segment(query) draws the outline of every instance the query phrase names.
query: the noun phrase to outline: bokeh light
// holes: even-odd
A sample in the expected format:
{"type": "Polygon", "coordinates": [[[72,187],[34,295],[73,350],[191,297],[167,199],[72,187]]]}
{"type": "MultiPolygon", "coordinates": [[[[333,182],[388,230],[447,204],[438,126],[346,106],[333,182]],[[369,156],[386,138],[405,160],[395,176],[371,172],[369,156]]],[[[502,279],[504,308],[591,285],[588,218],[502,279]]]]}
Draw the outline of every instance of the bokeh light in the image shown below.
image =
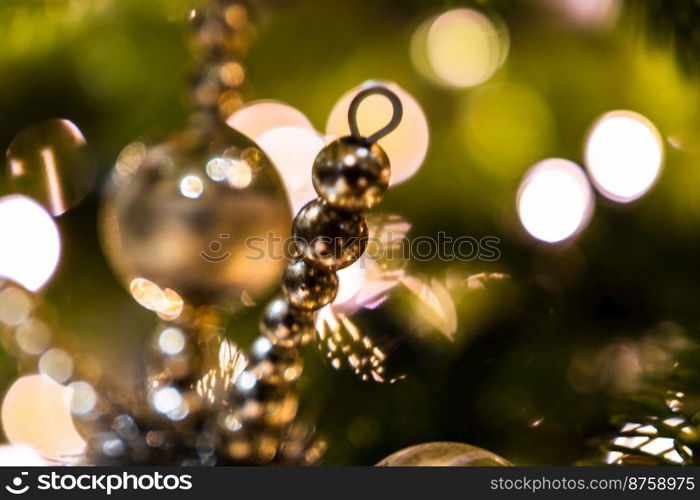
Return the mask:
{"type": "Polygon", "coordinates": [[[314,129],[289,126],[273,128],[259,136],[257,140],[258,144],[274,163],[283,180],[288,193],[294,215],[305,204],[316,197],[311,178],[312,165],[316,157],[325,144],[324,140],[314,129]]]}
{"type": "Polygon", "coordinates": [[[595,186],[602,195],[616,202],[625,203],[633,201],[647,193],[657,180],[661,172],[664,154],[661,136],[654,125],[645,117],[635,112],[621,110],[607,113],[597,120],[588,135],[585,148],[585,164],[595,186]]]}
{"type": "Polygon", "coordinates": [[[160,389],[155,392],[153,398],[153,405],[157,411],[167,414],[177,409],[182,404],[182,397],[179,391],[172,387],[165,387],[167,388],[160,389]]]}
{"type": "Polygon", "coordinates": [[[14,445],[29,444],[45,457],[56,460],[81,453],[86,444],[74,427],[70,410],[73,391],[43,375],[35,374],[21,377],[14,382],[7,392],[2,403],[1,415],[3,428],[9,442],[14,445]]]}
{"type": "Polygon", "coordinates": [[[292,127],[305,128],[313,130],[313,126],[305,115],[295,108],[279,101],[267,100],[253,101],[235,112],[227,119],[227,124],[256,142],[261,135],[270,130],[281,127],[292,127]]]}
{"type": "Polygon", "coordinates": [[[49,280],[58,265],[60,254],[60,241],[58,229],[53,219],[40,205],[28,197],[20,195],[10,195],[0,198],[0,240],[0,276],[9,278],[32,291],[37,291],[49,280]]]}
{"type": "Polygon", "coordinates": [[[171,289],[167,288],[163,290],[156,284],[143,278],[134,278],[130,283],[129,289],[132,296],[139,304],[145,308],[156,312],[159,317],[166,321],[172,321],[178,318],[184,309],[184,301],[181,296],[171,289]]]}
{"type": "Polygon", "coordinates": [[[411,54],[414,65],[424,76],[437,83],[452,87],[463,88],[476,86],[490,79],[506,60],[509,48],[509,38],[507,30],[501,20],[493,15],[489,16],[473,9],[465,8],[456,8],[426,20],[414,33],[411,46],[411,54]]]}
{"type": "Polygon", "coordinates": [[[529,234],[539,240],[549,243],[556,243],[571,237],[579,232],[586,226],[592,214],[594,203],[593,193],[587,178],[582,169],[571,161],[559,158],[551,158],[539,162],[528,171],[522,181],[517,196],[517,210],[521,223],[529,234]]]}
{"type": "Polygon", "coordinates": [[[152,282],[143,278],[135,278],[130,283],[130,292],[133,298],[142,306],[147,309],[155,311],[165,310],[169,304],[169,300],[163,291],[159,286],[152,282]]]}
{"type": "Polygon", "coordinates": [[[243,161],[233,161],[226,171],[226,179],[231,187],[238,189],[244,189],[249,186],[253,179],[253,170],[247,162],[243,161]]]}
{"type": "MultiPolygon", "coordinates": [[[[36,318],[28,318],[15,329],[15,339],[18,346],[22,351],[30,355],[38,355],[44,352],[49,346],[51,339],[51,332],[49,326],[44,322],[36,318]]],[[[1,294],[7,293],[4,290],[1,294]]],[[[0,305],[0,310],[3,308],[0,305]]]]}
{"type": "Polygon", "coordinates": [[[15,467],[38,466],[45,466],[52,465],[48,461],[41,457],[33,447],[26,445],[0,445],[0,467],[15,467]]]}
{"type": "Polygon", "coordinates": [[[180,295],[172,289],[167,288],[163,291],[168,301],[167,307],[157,311],[156,310],[158,317],[166,321],[173,321],[179,317],[184,308],[184,301],[180,295]]]}
{"type": "MultiPolygon", "coordinates": [[[[390,159],[392,173],[391,178],[392,185],[405,181],[417,172],[424,160],[428,150],[429,136],[428,124],[423,110],[414,97],[393,82],[368,81],[346,93],[334,106],[329,116],[326,128],[326,135],[336,137],[349,135],[348,112],[351,101],[359,92],[369,87],[385,86],[399,97],[403,106],[403,119],[397,128],[378,142],[390,159]]],[[[366,98],[358,108],[357,119],[360,132],[364,134],[370,134],[382,128],[389,122],[393,112],[391,104],[384,96],[373,95],[366,98]]]]}
{"type": "Polygon", "coordinates": [[[96,165],[93,157],[81,132],[75,124],[65,119],[50,119],[38,123],[19,132],[12,141],[7,151],[10,179],[15,190],[38,201],[54,216],[60,215],[80,201],[92,188],[96,174],[96,165]]]}
{"type": "Polygon", "coordinates": [[[69,354],[62,349],[52,348],[47,351],[40,357],[38,365],[39,372],[47,376],[60,383],[64,383],[70,378],[73,373],[74,365],[73,360],[69,354]]]}
{"type": "Polygon", "coordinates": [[[186,341],[184,333],[179,328],[173,327],[167,327],[159,335],[157,340],[159,348],[164,354],[172,356],[180,353],[185,347],[186,341]]]}
{"type": "Polygon", "coordinates": [[[558,13],[565,19],[576,26],[583,28],[604,28],[612,26],[617,19],[621,10],[622,2],[618,0],[546,0],[545,4],[554,11],[558,13]]]}
{"type": "Polygon", "coordinates": [[[17,287],[8,286],[0,292],[0,324],[6,325],[11,327],[21,325],[27,320],[33,306],[32,300],[25,291],[17,287]]]}
{"type": "Polygon", "coordinates": [[[96,392],[92,385],[84,381],[77,381],[68,385],[68,387],[72,392],[71,403],[70,408],[73,415],[81,416],[88,415],[96,406],[98,401],[98,397],[96,392]]]}
{"type": "Polygon", "coordinates": [[[183,196],[190,199],[195,199],[199,198],[202,194],[204,190],[204,186],[202,180],[199,176],[195,175],[185,175],[180,182],[180,191],[183,196]]]}

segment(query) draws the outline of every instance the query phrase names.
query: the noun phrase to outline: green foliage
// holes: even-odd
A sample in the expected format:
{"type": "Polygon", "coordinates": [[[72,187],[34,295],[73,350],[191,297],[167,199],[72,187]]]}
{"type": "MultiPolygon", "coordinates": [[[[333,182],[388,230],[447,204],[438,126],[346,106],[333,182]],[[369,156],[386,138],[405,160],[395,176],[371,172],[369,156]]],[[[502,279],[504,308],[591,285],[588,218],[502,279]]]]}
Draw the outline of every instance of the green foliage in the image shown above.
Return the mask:
{"type": "Polygon", "coordinates": [[[700,3],[696,0],[627,0],[629,12],[643,25],[650,38],[664,45],[671,47],[680,66],[690,74],[697,75],[700,71],[700,3]]]}
{"type": "MultiPolygon", "coordinates": [[[[454,341],[438,337],[409,341],[415,355],[401,370],[407,380],[389,385],[363,383],[350,373],[331,371],[314,347],[308,351],[301,404],[330,444],[326,464],[371,464],[402,447],[426,441],[461,441],[487,448],[518,464],[569,464],[590,451],[588,437],[609,432],[608,415],[617,414],[615,425],[636,421],[656,426],[698,455],[697,442],[661,425],[664,419],[675,414],[666,404],[667,391],[685,392],[682,417],[696,428],[700,353],[681,354],[683,371],[660,372],[643,395],[612,410],[610,388],[602,384],[583,388],[575,383],[571,365],[581,352],[601,350],[622,339],[639,339],[665,321],[697,326],[700,289],[696,252],[700,245],[700,201],[698,92],[664,50],[647,50],[631,39],[625,23],[612,32],[578,30],[530,2],[386,0],[266,2],[261,9],[257,40],[246,62],[253,98],[281,99],[304,111],[320,131],[337,97],[370,77],[395,81],[415,96],[426,112],[432,137],[426,163],[413,179],[392,189],[380,209],[403,216],[413,225],[409,236],[499,236],[499,262],[412,262],[409,272],[439,277],[466,276],[480,272],[502,272],[511,277],[504,285],[466,292],[456,299],[459,326],[454,341]],[[593,222],[579,240],[554,248],[538,246],[521,234],[513,207],[519,179],[535,160],[558,155],[582,163],[582,142],[594,118],[612,109],[630,109],[646,115],[678,148],[667,145],[664,175],[648,196],[624,208],[599,200],[593,222]],[[482,88],[448,91],[422,79],[408,56],[412,33],[421,22],[438,11],[463,4],[495,9],[507,24],[512,45],[505,67],[482,88]]],[[[48,1],[6,0],[0,3],[0,149],[4,150],[18,130],[38,120],[60,116],[74,120],[98,153],[101,178],[108,176],[120,149],[133,140],[178,128],[188,118],[185,80],[192,63],[185,43],[187,0],[142,0],[48,1]]],[[[61,266],[46,293],[60,315],[62,326],[105,351],[138,359],[142,339],[152,331],[154,319],[128,296],[103,259],[96,231],[100,192],[97,187],[87,200],[58,220],[64,244],[61,266]]],[[[632,16],[642,16],[656,39],[673,45],[677,59],[690,73],[700,66],[698,1],[630,0],[632,16]]],[[[257,311],[230,326],[231,335],[246,341],[254,335],[257,311]]],[[[5,383],[15,374],[11,359],[1,357],[0,375],[5,383]]],[[[412,313],[407,306],[391,311],[405,320],[412,313]]]]}
{"type": "Polygon", "coordinates": [[[700,465],[700,391],[697,384],[700,379],[700,346],[695,342],[686,339],[681,345],[664,347],[669,355],[669,362],[654,368],[645,374],[641,387],[615,405],[614,416],[610,422],[619,429],[614,437],[601,447],[608,452],[608,462],[624,465],[700,465]]]}

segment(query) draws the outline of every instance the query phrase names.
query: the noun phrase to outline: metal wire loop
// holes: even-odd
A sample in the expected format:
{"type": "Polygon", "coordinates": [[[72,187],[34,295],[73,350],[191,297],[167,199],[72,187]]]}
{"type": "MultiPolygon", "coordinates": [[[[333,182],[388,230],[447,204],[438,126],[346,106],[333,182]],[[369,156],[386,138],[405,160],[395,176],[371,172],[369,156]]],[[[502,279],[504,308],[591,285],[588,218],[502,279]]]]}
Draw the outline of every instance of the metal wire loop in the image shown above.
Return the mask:
{"type": "Polygon", "coordinates": [[[374,143],[394,130],[398,126],[402,119],[403,113],[403,106],[398,96],[387,88],[382,86],[373,86],[362,90],[355,96],[350,105],[348,112],[348,120],[351,136],[356,139],[364,141],[368,143],[374,143]],[[362,101],[371,95],[382,95],[388,99],[392,105],[393,111],[391,119],[387,125],[373,134],[367,137],[361,135],[357,122],[357,112],[362,101]]]}

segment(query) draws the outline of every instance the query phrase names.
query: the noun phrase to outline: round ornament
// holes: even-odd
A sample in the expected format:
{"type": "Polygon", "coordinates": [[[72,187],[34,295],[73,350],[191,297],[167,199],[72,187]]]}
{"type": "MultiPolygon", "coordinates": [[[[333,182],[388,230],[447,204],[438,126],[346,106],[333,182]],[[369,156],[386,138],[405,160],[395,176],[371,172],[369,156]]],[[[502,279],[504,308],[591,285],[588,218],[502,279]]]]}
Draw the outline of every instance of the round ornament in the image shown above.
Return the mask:
{"type": "Polygon", "coordinates": [[[147,283],[157,296],[167,295],[169,290],[192,305],[213,304],[225,299],[241,299],[245,303],[263,298],[278,282],[284,262],[273,257],[282,254],[283,240],[288,236],[291,219],[288,200],[279,175],[269,159],[251,140],[231,129],[220,127],[214,133],[194,130],[179,133],[164,142],[148,148],[139,143],[127,147],[118,160],[112,181],[107,191],[102,216],[102,239],[106,252],[118,274],[133,291],[133,283],[147,283]]]}
{"type": "Polygon", "coordinates": [[[380,202],[388,186],[391,175],[391,170],[388,159],[381,147],[376,144],[366,144],[361,140],[349,136],[338,139],[322,149],[314,162],[312,177],[315,190],[332,206],[340,210],[355,211],[363,211],[371,208],[380,202]]]}
{"type": "Polygon", "coordinates": [[[7,152],[10,181],[15,192],[27,195],[41,204],[54,216],[59,216],[80,202],[92,188],[96,174],[96,164],[94,156],[81,132],[75,124],[66,119],[49,119],[35,124],[19,132],[9,145],[7,152]]]}
{"type": "Polygon", "coordinates": [[[487,450],[466,444],[451,442],[431,442],[412,446],[398,451],[379,462],[376,466],[509,466],[514,465],[503,458],[487,450]]]}

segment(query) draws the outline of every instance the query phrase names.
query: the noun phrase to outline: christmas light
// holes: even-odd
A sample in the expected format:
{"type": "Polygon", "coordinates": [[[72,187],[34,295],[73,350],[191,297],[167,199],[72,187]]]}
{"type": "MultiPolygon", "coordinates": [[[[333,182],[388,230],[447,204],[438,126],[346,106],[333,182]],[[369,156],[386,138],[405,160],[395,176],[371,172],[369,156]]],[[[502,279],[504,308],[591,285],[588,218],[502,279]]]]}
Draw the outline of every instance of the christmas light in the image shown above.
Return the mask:
{"type": "Polygon", "coordinates": [[[412,41],[411,53],[414,64],[423,75],[435,82],[450,87],[464,88],[476,86],[490,79],[506,60],[509,47],[508,33],[502,22],[494,16],[488,16],[476,10],[467,8],[457,8],[426,20],[416,31],[412,41]]]}
{"type": "Polygon", "coordinates": [[[625,203],[633,201],[647,193],[659,177],[663,162],[663,145],[661,137],[654,125],[642,115],[629,111],[614,111],[601,116],[593,126],[587,138],[585,152],[585,164],[595,186],[602,195],[616,202],[625,203]]]}
{"type": "Polygon", "coordinates": [[[54,460],[64,459],[82,453],[85,443],[74,427],[70,410],[73,391],[44,375],[36,374],[21,377],[14,382],[7,392],[3,401],[1,411],[3,428],[8,440],[12,444],[28,444],[35,448],[41,455],[54,460]]]}
{"type": "Polygon", "coordinates": [[[0,276],[11,279],[32,291],[37,291],[45,285],[56,269],[60,255],[60,241],[58,229],[52,218],[38,203],[27,197],[20,195],[10,195],[0,198],[0,238],[3,242],[0,246],[0,276]]]}
{"type": "Polygon", "coordinates": [[[265,100],[261,101],[253,101],[232,114],[227,120],[227,125],[237,130],[257,142],[261,135],[270,130],[281,127],[295,127],[313,130],[313,126],[303,113],[295,108],[279,101],[265,100]]]}
{"type": "Polygon", "coordinates": [[[551,158],[538,163],[527,172],[520,186],[517,197],[517,210],[522,224],[529,234],[539,240],[549,243],[556,243],[571,237],[583,229],[589,220],[593,209],[593,194],[586,176],[579,166],[568,160],[557,158],[551,158]]]}
{"type": "Polygon", "coordinates": [[[284,182],[292,207],[293,213],[297,213],[302,206],[317,197],[311,181],[311,165],[318,154],[325,144],[324,139],[313,129],[294,126],[275,127],[260,135],[257,140],[259,145],[270,158],[277,168],[284,182]]]}

